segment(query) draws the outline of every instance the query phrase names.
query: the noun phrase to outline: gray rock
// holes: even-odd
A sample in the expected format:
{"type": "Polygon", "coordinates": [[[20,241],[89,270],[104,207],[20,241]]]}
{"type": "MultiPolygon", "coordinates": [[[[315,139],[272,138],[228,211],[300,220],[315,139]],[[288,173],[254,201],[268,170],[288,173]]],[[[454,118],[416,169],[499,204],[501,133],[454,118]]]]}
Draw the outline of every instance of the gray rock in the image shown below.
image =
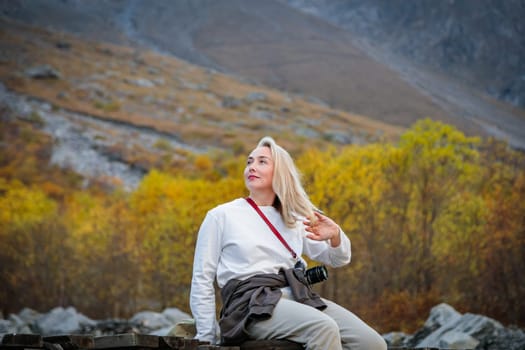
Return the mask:
{"type": "Polygon", "coordinates": [[[165,317],[167,319],[173,324],[186,320],[190,319],[193,317],[191,315],[182,311],[177,308],[166,308],[162,313],[165,317]]]}
{"type": "Polygon", "coordinates": [[[439,347],[445,349],[474,349],[481,342],[469,335],[461,332],[453,331],[449,331],[442,336],[439,342],[439,347]]]}
{"type": "Polygon", "coordinates": [[[126,78],[125,81],[126,83],[140,87],[149,87],[147,88],[154,87],[155,85],[155,83],[150,80],[143,78],[136,78],[134,79],[130,78],[126,78]]]}
{"type": "Polygon", "coordinates": [[[322,137],[333,142],[345,145],[348,144],[366,144],[365,138],[359,135],[356,135],[350,132],[341,131],[335,130],[327,130],[322,137]]]}
{"type": "Polygon", "coordinates": [[[461,317],[461,314],[458,312],[451,306],[445,303],[441,303],[433,307],[430,312],[429,318],[425,321],[424,327],[432,328],[439,327],[449,322],[455,321],[461,317]]]}
{"type": "Polygon", "coordinates": [[[230,96],[227,96],[222,99],[221,106],[224,108],[234,108],[238,107],[242,105],[242,101],[234,97],[230,96]]]}
{"type": "Polygon", "coordinates": [[[257,119],[266,120],[272,120],[276,119],[276,115],[268,111],[262,110],[251,110],[250,112],[250,116],[257,119]]]}
{"type": "Polygon", "coordinates": [[[249,94],[248,94],[245,99],[249,102],[261,101],[265,101],[267,100],[267,96],[265,93],[259,92],[253,92],[249,94]]]}
{"type": "Polygon", "coordinates": [[[400,332],[391,332],[386,334],[382,335],[389,347],[403,347],[408,336],[406,333],[400,332]]]}
{"type": "Polygon", "coordinates": [[[390,333],[383,335],[389,346],[395,346],[411,348],[436,348],[449,349],[510,350],[525,350],[525,332],[518,328],[515,329],[503,327],[500,323],[490,318],[484,316],[467,313],[462,315],[448,304],[442,303],[432,308],[430,314],[423,327],[418,330],[412,335],[408,335],[402,339],[402,345],[398,345],[399,337],[396,338],[395,333],[390,333]]]}
{"type": "Polygon", "coordinates": [[[53,308],[49,313],[43,315],[36,320],[36,330],[43,335],[72,334],[77,332],[85,326],[94,326],[96,322],[78,313],[75,308],[69,307],[65,309],[62,307],[53,308]]]}
{"type": "Polygon", "coordinates": [[[21,317],[15,314],[10,314],[9,318],[8,319],[11,323],[14,326],[18,328],[19,327],[21,327],[27,324],[21,317]]]}
{"type": "Polygon", "coordinates": [[[162,328],[171,327],[173,326],[173,323],[163,314],[157,312],[151,311],[143,311],[134,315],[130,320],[131,323],[136,324],[140,327],[149,330],[157,330],[162,328]]]}
{"type": "MultiPolygon", "coordinates": [[[[441,341],[447,333],[451,332],[462,333],[466,336],[469,336],[479,341],[487,337],[493,336],[498,329],[502,329],[503,327],[499,322],[484,316],[467,313],[458,318],[453,317],[447,322],[442,325],[420,342],[417,345],[417,347],[442,347],[441,341]]],[[[454,336],[457,338],[460,336],[456,335],[454,336]]]]}
{"type": "Polygon", "coordinates": [[[162,336],[168,336],[172,330],[174,326],[169,326],[161,328],[148,333],[149,335],[162,336]]]}
{"type": "Polygon", "coordinates": [[[3,334],[12,333],[16,333],[17,331],[16,326],[15,328],[9,320],[0,319],[0,335],[3,334]]]}
{"type": "Polygon", "coordinates": [[[521,350],[525,349],[525,333],[523,330],[511,327],[497,330],[496,335],[492,337],[488,337],[482,340],[477,349],[490,350],[499,350],[503,349],[508,350],[521,350]]]}
{"type": "Polygon", "coordinates": [[[319,132],[310,128],[304,127],[297,127],[297,129],[295,129],[295,133],[306,138],[318,138],[319,136],[319,132]]]}
{"type": "Polygon", "coordinates": [[[60,79],[61,77],[61,73],[57,70],[49,65],[39,65],[41,66],[36,66],[29,68],[25,71],[25,74],[29,77],[33,79],[60,79]]]}

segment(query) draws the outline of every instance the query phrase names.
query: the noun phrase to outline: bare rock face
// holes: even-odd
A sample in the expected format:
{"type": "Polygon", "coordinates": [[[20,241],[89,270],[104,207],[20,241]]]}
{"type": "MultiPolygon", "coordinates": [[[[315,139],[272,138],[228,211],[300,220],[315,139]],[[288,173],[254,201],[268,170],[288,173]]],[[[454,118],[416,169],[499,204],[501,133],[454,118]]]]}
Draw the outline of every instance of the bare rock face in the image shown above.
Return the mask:
{"type": "Polygon", "coordinates": [[[493,0],[435,1],[427,0],[390,1],[386,0],[319,0],[315,1],[303,0],[288,0],[289,4],[326,19],[357,34],[364,39],[379,45],[391,52],[398,53],[418,63],[444,71],[477,85],[486,92],[500,99],[525,108],[525,47],[523,39],[525,35],[525,27],[522,17],[525,13],[525,2],[518,0],[501,1],[493,0]]]}

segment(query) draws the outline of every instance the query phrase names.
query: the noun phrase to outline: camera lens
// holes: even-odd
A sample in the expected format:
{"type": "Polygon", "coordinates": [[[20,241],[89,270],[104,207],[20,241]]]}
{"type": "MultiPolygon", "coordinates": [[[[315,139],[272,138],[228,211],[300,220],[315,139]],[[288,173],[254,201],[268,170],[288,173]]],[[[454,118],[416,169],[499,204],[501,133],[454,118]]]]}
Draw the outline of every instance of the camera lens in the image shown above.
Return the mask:
{"type": "Polygon", "coordinates": [[[305,275],[306,280],[310,285],[323,281],[327,280],[328,276],[328,272],[325,266],[316,266],[305,271],[304,275],[305,275]]]}

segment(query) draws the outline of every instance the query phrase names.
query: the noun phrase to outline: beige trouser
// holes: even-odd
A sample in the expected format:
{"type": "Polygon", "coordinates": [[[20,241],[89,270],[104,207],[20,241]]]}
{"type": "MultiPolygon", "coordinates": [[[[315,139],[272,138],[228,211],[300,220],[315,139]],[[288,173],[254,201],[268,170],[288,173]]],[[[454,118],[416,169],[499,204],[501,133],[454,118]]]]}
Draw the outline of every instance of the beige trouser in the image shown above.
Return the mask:
{"type": "Polygon", "coordinates": [[[305,344],[306,350],[334,350],[338,349],[359,350],[387,350],[387,345],[383,338],[373,329],[351,312],[331,301],[323,299],[327,306],[326,310],[320,311],[312,307],[293,301],[288,288],[284,288],[282,297],[276,306],[270,319],[252,323],[247,329],[253,339],[286,339],[305,344]]]}

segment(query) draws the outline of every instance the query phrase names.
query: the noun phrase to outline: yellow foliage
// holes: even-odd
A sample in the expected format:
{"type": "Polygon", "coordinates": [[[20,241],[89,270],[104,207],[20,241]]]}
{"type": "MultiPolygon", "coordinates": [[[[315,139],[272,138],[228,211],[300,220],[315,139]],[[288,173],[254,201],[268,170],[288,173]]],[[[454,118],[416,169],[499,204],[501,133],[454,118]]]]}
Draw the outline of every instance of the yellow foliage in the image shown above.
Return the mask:
{"type": "Polygon", "coordinates": [[[15,229],[22,229],[25,227],[30,227],[36,225],[44,220],[48,217],[56,212],[57,207],[55,202],[47,198],[43,191],[33,188],[27,187],[16,181],[14,181],[2,187],[5,192],[0,198],[0,227],[15,229]]]}
{"type": "Polygon", "coordinates": [[[201,172],[209,171],[213,168],[213,164],[210,158],[204,155],[199,155],[195,160],[195,167],[196,167],[198,171],[203,171],[201,172]]]}
{"type": "MultiPolygon", "coordinates": [[[[521,282],[524,278],[525,158],[503,146],[479,142],[442,123],[422,120],[405,133],[398,144],[375,144],[306,150],[295,159],[306,189],[313,203],[339,223],[352,242],[352,263],[347,267],[331,270],[329,280],[320,286],[325,295],[357,312],[382,331],[391,331],[397,324],[404,330],[413,331],[427,315],[429,307],[440,301],[452,302],[456,308],[504,317],[518,324],[525,323],[523,308],[515,307],[525,295],[521,282]]],[[[150,171],[133,192],[98,193],[90,189],[77,191],[40,177],[32,187],[10,179],[21,173],[25,182],[34,175],[39,157],[17,157],[13,147],[0,168],[0,174],[9,174],[9,180],[0,177],[0,251],[1,281],[9,287],[0,291],[0,300],[15,300],[15,291],[20,293],[18,306],[42,307],[64,298],[92,317],[128,316],[144,308],[160,309],[171,305],[187,310],[195,241],[199,227],[207,211],[216,205],[247,194],[242,176],[246,155],[217,154],[193,155],[193,168],[177,169],[176,175],[157,170],[150,171]],[[40,288],[42,276],[49,276],[53,282],[47,292],[40,288]],[[29,300],[37,300],[38,305],[30,305],[29,300]]]]}

